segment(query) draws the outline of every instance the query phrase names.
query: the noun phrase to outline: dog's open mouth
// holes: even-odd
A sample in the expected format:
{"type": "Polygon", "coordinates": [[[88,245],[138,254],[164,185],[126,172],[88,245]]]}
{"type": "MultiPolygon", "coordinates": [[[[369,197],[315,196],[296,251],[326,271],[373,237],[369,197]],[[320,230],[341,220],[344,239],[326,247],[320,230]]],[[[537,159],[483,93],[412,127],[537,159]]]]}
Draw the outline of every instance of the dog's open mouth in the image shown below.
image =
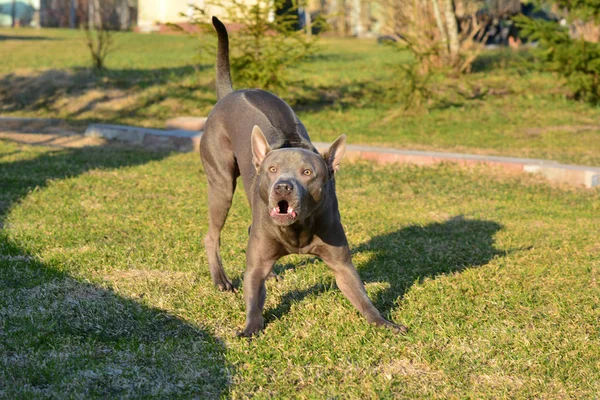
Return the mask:
{"type": "Polygon", "coordinates": [[[284,200],[280,200],[275,207],[270,210],[270,216],[279,219],[296,219],[297,215],[296,211],[289,205],[288,201],[284,200]]]}

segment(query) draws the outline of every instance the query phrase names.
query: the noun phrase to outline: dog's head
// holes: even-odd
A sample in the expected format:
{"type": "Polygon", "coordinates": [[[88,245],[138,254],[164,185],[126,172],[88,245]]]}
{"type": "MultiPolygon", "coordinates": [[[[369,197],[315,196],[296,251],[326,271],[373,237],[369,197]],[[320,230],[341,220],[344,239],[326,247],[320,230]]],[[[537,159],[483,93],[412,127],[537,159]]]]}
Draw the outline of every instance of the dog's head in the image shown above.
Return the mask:
{"type": "Polygon", "coordinates": [[[322,155],[300,148],[286,148],[271,150],[269,145],[262,131],[258,126],[254,126],[252,133],[252,145],[253,161],[260,179],[258,183],[261,198],[268,206],[270,218],[277,225],[286,226],[307,218],[322,204],[327,185],[338,169],[345,152],[346,144],[346,138],[343,134],[330,146],[329,150],[322,155]]]}

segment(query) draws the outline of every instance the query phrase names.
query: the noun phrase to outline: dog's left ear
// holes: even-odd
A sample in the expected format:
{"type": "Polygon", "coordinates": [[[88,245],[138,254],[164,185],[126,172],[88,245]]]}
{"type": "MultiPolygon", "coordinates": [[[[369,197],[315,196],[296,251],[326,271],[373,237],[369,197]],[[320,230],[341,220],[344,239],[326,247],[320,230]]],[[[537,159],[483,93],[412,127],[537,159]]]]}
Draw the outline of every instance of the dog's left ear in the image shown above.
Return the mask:
{"type": "Polygon", "coordinates": [[[332,176],[339,170],[339,166],[344,155],[346,150],[346,136],[347,135],[343,134],[337,138],[330,147],[323,155],[323,156],[328,167],[329,171],[332,176]]]}
{"type": "Polygon", "coordinates": [[[252,130],[251,139],[251,148],[253,156],[253,162],[257,170],[258,170],[264,159],[271,149],[262,131],[258,125],[255,125],[252,130]]]}

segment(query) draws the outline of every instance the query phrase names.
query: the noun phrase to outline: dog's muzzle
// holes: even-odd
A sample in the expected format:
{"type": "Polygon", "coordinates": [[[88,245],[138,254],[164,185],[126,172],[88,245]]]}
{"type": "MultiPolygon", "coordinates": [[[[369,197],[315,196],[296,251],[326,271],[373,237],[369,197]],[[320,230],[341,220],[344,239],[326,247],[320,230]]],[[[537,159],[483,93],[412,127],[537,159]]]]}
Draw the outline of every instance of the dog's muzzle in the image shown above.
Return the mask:
{"type": "Polygon", "coordinates": [[[295,209],[297,193],[295,190],[293,181],[288,180],[278,180],[272,187],[272,192],[270,198],[270,202],[271,206],[270,211],[270,215],[277,224],[287,225],[295,221],[298,215],[295,209]]]}

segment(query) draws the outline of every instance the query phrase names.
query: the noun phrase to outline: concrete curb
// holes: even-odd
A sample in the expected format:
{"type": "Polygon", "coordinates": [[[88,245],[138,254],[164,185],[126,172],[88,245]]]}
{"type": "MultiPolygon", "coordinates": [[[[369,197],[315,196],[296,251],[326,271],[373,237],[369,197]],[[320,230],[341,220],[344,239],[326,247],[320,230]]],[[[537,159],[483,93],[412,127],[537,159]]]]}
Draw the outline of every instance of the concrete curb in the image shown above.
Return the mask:
{"type": "Polygon", "coordinates": [[[172,150],[183,152],[198,150],[201,136],[201,132],[197,131],[191,131],[178,129],[174,130],[165,130],[145,128],[131,126],[98,124],[90,124],[83,135],[93,137],[101,137],[110,140],[116,140],[130,144],[143,146],[157,149],[172,150]]]}
{"type": "Polygon", "coordinates": [[[199,131],[203,131],[207,118],[205,117],[191,117],[177,117],[169,119],[165,123],[165,127],[168,129],[178,130],[199,131]]]}
{"type": "MultiPolygon", "coordinates": [[[[511,173],[537,173],[554,182],[566,183],[575,186],[582,186],[589,188],[600,186],[600,168],[596,167],[561,164],[550,160],[491,156],[451,153],[403,150],[366,146],[348,145],[345,158],[352,160],[363,159],[375,161],[381,164],[400,163],[406,163],[420,165],[431,165],[446,162],[468,165],[483,164],[499,167],[511,173]]],[[[326,150],[330,144],[324,143],[314,143],[319,151],[326,150]]]]}
{"type": "MultiPolygon", "coordinates": [[[[403,163],[419,165],[432,165],[445,162],[467,165],[485,164],[498,167],[513,173],[539,173],[550,181],[591,188],[600,186],[600,168],[596,167],[561,164],[557,162],[548,160],[491,156],[438,152],[403,150],[389,148],[355,145],[347,145],[346,159],[353,160],[365,159],[382,164],[403,163]]],[[[84,135],[90,137],[98,137],[156,149],[171,150],[183,152],[198,151],[201,138],[202,131],[177,129],[165,130],[119,125],[93,124],[88,126],[84,135]]],[[[33,118],[23,118],[23,123],[39,126],[44,121],[33,118]]],[[[321,152],[329,147],[329,143],[315,142],[314,144],[321,152]]],[[[59,120],[46,120],[51,122],[52,130],[58,129],[61,125],[59,120]]],[[[8,123],[15,124],[21,119],[15,118],[0,118],[8,123]]]]}

